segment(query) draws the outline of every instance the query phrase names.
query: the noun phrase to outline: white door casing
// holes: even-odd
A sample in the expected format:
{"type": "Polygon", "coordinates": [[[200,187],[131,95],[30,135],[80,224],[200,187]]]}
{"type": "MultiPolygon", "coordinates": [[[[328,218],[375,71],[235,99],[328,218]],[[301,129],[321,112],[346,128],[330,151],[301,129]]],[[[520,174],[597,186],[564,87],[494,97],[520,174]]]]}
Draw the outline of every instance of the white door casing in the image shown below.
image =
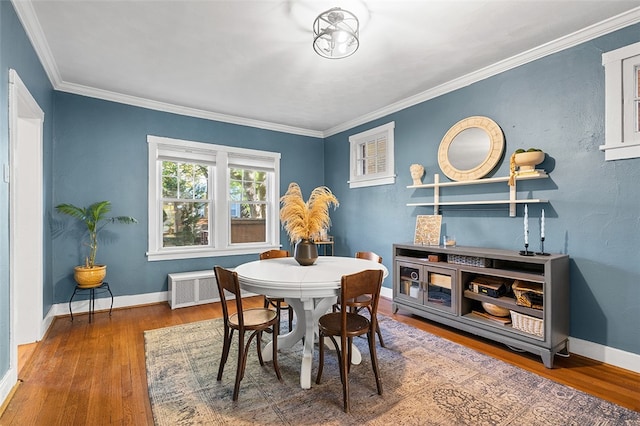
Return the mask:
{"type": "Polygon", "coordinates": [[[12,369],[17,359],[17,345],[34,342],[42,339],[43,307],[43,231],[44,225],[43,192],[43,130],[44,114],[14,69],[9,72],[9,135],[10,139],[9,170],[10,273],[11,345],[12,369]]]}

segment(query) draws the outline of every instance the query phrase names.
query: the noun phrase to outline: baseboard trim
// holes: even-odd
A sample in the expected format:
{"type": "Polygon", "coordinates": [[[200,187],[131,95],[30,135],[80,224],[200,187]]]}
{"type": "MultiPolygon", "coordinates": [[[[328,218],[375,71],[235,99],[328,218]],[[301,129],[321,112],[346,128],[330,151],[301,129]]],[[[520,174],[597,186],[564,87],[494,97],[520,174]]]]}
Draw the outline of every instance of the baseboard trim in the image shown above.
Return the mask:
{"type": "Polygon", "coordinates": [[[9,369],[0,382],[0,400],[2,403],[0,406],[0,418],[3,415],[17,389],[21,382],[17,378],[17,372],[15,368],[9,369]]]}
{"type": "MultiPolygon", "coordinates": [[[[569,345],[571,353],[585,357],[600,362],[635,372],[640,374],[640,355],[576,338],[569,337],[569,345]]],[[[114,309],[163,302],[168,302],[168,291],[153,293],[149,293],[134,295],[118,296],[114,298],[114,309]]],[[[62,303],[53,305],[43,322],[43,330],[47,330],[55,316],[69,315],[69,303],[62,303]]],[[[71,303],[74,314],[88,312],[88,299],[71,303]]],[[[108,310],[110,306],[110,298],[100,298],[95,300],[95,311],[108,310]]],[[[383,287],[381,291],[381,296],[392,300],[393,296],[392,289],[383,287]]]]}
{"type": "MultiPolygon", "coordinates": [[[[113,308],[124,308],[155,303],[167,302],[168,292],[162,292],[133,295],[118,296],[114,297],[113,308]]],[[[59,303],[52,306],[44,320],[48,328],[55,317],[69,315],[69,302],[64,303],[59,303]]],[[[74,315],[88,312],[89,306],[89,299],[83,299],[72,302],[71,307],[74,315]]],[[[95,299],[95,311],[109,310],[111,305],[111,297],[101,297],[95,299]]]]}
{"type": "Polygon", "coordinates": [[[588,341],[572,337],[569,337],[569,346],[570,352],[588,358],[607,364],[635,372],[640,374],[640,355],[588,341]]]}
{"type": "MultiPolygon", "coordinates": [[[[588,341],[572,337],[569,337],[569,348],[571,353],[585,357],[593,360],[635,372],[640,374],[640,355],[588,341]]],[[[383,287],[381,290],[381,296],[393,300],[393,292],[391,288],[383,287]]]]}

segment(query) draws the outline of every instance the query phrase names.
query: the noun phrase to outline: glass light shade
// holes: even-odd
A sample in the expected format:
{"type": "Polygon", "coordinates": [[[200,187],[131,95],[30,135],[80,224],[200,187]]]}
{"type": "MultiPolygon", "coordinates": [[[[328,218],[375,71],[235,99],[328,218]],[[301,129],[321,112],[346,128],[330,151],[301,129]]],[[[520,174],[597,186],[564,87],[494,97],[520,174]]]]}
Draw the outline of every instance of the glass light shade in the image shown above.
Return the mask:
{"type": "Polygon", "coordinates": [[[316,53],[323,57],[333,59],[345,58],[355,53],[359,46],[359,22],[357,18],[353,13],[336,7],[328,10],[320,14],[315,20],[313,25],[314,37],[313,46],[316,53]]]}

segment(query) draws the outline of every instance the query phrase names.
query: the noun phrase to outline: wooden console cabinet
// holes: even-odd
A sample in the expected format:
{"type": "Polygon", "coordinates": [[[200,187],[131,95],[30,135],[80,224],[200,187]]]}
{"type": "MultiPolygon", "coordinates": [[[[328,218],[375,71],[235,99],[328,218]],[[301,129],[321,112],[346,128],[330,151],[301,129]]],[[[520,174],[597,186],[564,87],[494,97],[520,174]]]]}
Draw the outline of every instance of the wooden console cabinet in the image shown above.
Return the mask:
{"type": "Polygon", "coordinates": [[[568,354],[569,312],[569,257],[565,255],[548,255],[522,256],[513,251],[474,247],[451,247],[414,245],[415,244],[393,244],[393,312],[402,309],[431,320],[502,343],[512,348],[540,355],[546,368],[552,368],[555,354],[568,354]],[[507,293],[494,297],[487,295],[472,282],[504,282],[507,293]],[[509,289],[515,283],[539,288],[538,292],[523,294],[536,302],[530,306],[520,298],[519,302],[509,289]],[[511,311],[508,317],[493,317],[482,308],[482,301],[511,311]]]}

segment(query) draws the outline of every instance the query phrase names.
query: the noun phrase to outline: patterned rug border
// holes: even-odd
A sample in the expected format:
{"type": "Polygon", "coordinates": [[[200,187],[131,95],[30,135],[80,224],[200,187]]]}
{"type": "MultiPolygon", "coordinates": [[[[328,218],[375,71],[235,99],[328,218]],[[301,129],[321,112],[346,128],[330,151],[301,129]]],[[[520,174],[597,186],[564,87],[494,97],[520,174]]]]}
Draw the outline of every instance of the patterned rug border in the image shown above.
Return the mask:
{"type": "Polygon", "coordinates": [[[239,401],[231,402],[235,369],[235,353],[231,353],[221,383],[215,379],[221,352],[222,322],[219,318],[144,331],[148,389],[155,425],[227,424],[384,425],[391,423],[401,425],[640,425],[640,414],[483,354],[459,344],[399,322],[387,316],[379,315],[380,325],[387,348],[377,348],[384,389],[384,396],[377,395],[365,339],[356,339],[356,343],[363,355],[363,364],[353,367],[350,373],[352,412],[346,415],[342,410],[342,394],[335,356],[330,350],[326,358],[322,384],[316,385],[317,349],[314,354],[312,388],[304,391],[299,386],[301,344],[279,352],[279,363],[284,379],[282,383],[276,381],[271,362],[260,368],[254,348],[250,351],[245,377],[241,384],[239,401]]]}

